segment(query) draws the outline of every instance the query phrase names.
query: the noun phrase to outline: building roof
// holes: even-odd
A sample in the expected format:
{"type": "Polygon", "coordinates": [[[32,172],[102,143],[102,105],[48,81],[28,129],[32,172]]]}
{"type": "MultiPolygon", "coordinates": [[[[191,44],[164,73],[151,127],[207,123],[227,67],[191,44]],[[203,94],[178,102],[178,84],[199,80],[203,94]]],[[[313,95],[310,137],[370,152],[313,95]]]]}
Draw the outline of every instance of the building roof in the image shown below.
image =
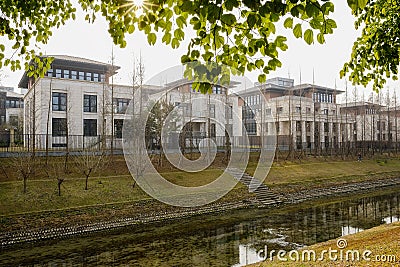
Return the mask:
{"type": "MultiPolygon", "coordinates": [[[[108,72],[112,75],[116,74],[116,71],[121,67],[106,63],[84,58],[71,56],[67,55],[47,55],[43,58],[50,57],[55,58],[51,65],[57,65],[74,67],[82,69],[82,68],[87,69],[94,69],[100,71],[104,73],[108,72]]],[[[19,88],[28,88],[28,79],[27,72],[25,71],[18,85],[19,88]]]]}
{"type": "Polygon", "coordinates": [[[340,94],[344,92],[344,91],[338,89],[321,86],[313,84],[298,84],[300,85],[296,85],[288,89],[293,90],[307,90],[307,89],[311,90],[324,91],[331,92],[335,92],[336,94],[340,94]]]}
{"type": "MultiPolygon", "coordinates": [[[[110,64],[97,61],[89,59],[78,57],[66,55],[49,55],[45,57],[52,57],[55,59],[63,60],[68,61],[78,62],[82,63],[100,65],[107,66],[111,66],[110,64]]],[[[117,67],[118,69],[121,67],[114,66],[117,67]]]]}
{"type": "Polygon", "coordinates": [[[370,106],[377,107],[384,107],[383,105],[379,105],[379,104],[366,101],[359,101],[353,102],[355,101],[350,101],[346,104],[347,103],[342,103],[341,106],[343,108],[350,108],[365,107],[365,106],[372,107],[370,106]]]}
{"type": "MultiPolygon", "coordinates": [[[[166,88],[171,88],[171,89],[176,87],[188,84],[190,84],[194,81],[190,81],[186,78],[183,78],[166,84],[165,85],[166,88]]],[[[231,81],[229,85],[229,88],[233,88],[240,83],[235,81],[231,81]]],[[[227,86],[222,86],[225,87],[227,86]]]]}
{"type": "MultiPolygon", "coordinates": [[[[260,90],[266,91],[285,92],[303,90],[312,90],[321,91],[339,94],[343,93],[344,91],[332,88],[311,84],[302,84],[293,86],[289,86],[279,85],[274,82],[267,82],[269,81],[273,81],[274,79],[268,79],[266,83],[262,84],[256,83],[257,84],[253,87],[243,90],[237,93],[246,94],[250,94],[256,92],[260,90]]],[[[293,80],[287,79],[285,80],[289,81],[293,80]]],[[[275,79],[278,80],[280,78],[279,77],[275,79]]]]}
{"type": "Polygon", "coordinates": [[[6,96],[8,97],[19,98],[23,98],[23,94],[21,94],[14,92],[7,91],[6,96]]]}

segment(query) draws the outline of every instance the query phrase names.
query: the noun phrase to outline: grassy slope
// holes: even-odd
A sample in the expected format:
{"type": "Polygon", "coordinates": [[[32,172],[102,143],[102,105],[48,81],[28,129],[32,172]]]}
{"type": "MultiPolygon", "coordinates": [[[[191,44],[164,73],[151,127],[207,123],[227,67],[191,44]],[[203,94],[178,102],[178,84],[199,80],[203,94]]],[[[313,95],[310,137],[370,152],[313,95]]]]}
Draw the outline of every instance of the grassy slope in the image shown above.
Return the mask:
{"type": "MultiPolygon", "coordinates": [[[[130,202],[150,198],[137,186],[132,188],[133,180],[130,175],[122,174],[120,175],[106,172],[106,177],[97,176],[89,178],[89,190],[84,191],[84,178],[68,177],[62,186],[62,197],[57,196],[57,181],[46,178],[42,176],[28,182],[28,193],[22,194],[22,181],[12,181],[0,182],[0,216],[34,211],[60,209],[110,203],[117,203],[130,202]]],[[[282,166],[275,163],[264,183],[279,191],[299,190],[305,188],[365,180],[400,176],[400,160],[394,159],[385,161],[373,160],[366,160],[362,162],[349,161],[314,162],[310,161],[301,164],[295,163],[287,163],[282,166]]],[[[197,186],[206,184],[214,180],[223,172],[219,169],[211,169],[198,173],[164,172],[163,176],[173,183],[184,186],[197,186]]],[[[248,170],[251,174],[254,170],[254,164],[250,164],[248,170]]],[[[236,188],[244,192],[243,187],[239,184],[236,188]]]]}
{"type": "MultiPolygon", "coordinates": [[[[271,262],[268,261],[251,265],[252,266],[258,266],[262,267],[271,266],[319,266],[323,267],[334,266],[393,266],[400,266],[400,223],[393,223],[391,224],[383,225],[355,234],[347,236],[345,238],[347,242],[347,247],[342,251],[353,250],[359,250],[360,253],[367,249],[371,251],[371,261],[365,261],[353,262],[349,261],[335,262],[331,262],[328,258],[324,261],[314,262],[304,262],[300,263],[288,262],[279,262],[275,260],[271,262]],[[396,258],[396,262],[377,262],[374,257],[378,255],[394,255],[396,258]]],[[[315,255],[320,255],[322,250],[327,250],[330,248],[337,249],[336,240],[331,240],[329,241],[317,244],[307,247],[308,250],[315,250],[317,254],[315,255]]]]}
{"type": "MultiPolygon", "coordinates": [[[[62,197],[57,196],[57,180],[49,179],[42,173],[38,172],[34,178],[28,181],[28,190],[27,194],[22,194],[22,182],[16,178],[15,172],[11,169],[8,178],[0,177],[0,231],[8,230],[23,227],[37,227],[54,223],[57,227],[61,223],[68,223],[62,218],[68,210],[68,222],[82,223],[119,218],[157,210],[171,210],[175,208],[155,201],[145,205],[136,206],[137,201],[151,198],[137,186],[132,188],[133,180],[128,173],[123,159],[117,159],[113,167],[96,174],[89,179],[89,190],[84,190],[84,180],[79,173],[73,173],[67,177],[62,186],[62,197]]],[[[265,182],[278,192],[296,191],[305,188],[324,186],[341,183],[395,177],[400,177],[400,159],[353,161],[324,161],[312,158],[302,162],[302,164],[290,162],[274,164],[265,182]]],[[[200,173],[187,173],[172,171],[170,167],[163,170],[163,175],[170,181],[181,186],[197,186],[209,183],[221,174],[221,166],[213,166],[218,169],[210,169],[200,173]]],[[[246,199],[252,196],[243,185],[239,184],[219,202],[225,202],[246,199]]],[[[248,169],[249,174],[253,172],[255,164],[250,162],[248,169]]]]}
{"type": "MultiPolygon", "coordinates": [[[[350,182],[356,182],[374,179],[380,179],[396,177],[400,177],[400,159],[390,159],[382,160],[376,159],[364,160],[361,162],[351,160],[347,161],[320,161],[313,159],[299,164],[299,163],[286,162],[285,164],[274,164],[270,172],[265,181],[266,184],[278,191],[295,191],[303,189],[301,188],[319,187],[345,183],[350,182]]],[[[249,173],[253,173],[255,168],[251,163],[248,169],[249,173]]]]}

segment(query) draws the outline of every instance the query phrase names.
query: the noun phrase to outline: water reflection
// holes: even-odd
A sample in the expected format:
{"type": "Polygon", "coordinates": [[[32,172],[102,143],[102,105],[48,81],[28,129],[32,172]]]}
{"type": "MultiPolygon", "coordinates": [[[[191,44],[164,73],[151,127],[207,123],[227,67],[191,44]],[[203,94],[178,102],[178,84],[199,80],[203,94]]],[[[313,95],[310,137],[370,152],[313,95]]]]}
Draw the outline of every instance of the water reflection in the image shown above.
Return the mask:
{"type": "Polygon", "coordinates": [[[258,261],[260,251],[268,249],[267,251],[283,249],[287,251],[353,233],[385,223],[399,221],[400,215],[399,203],[400,193],[387,193],[376,197],[360,198],[347,201],[301,209],[291,207],[283,209],[269,210],[252,210],[236,211],[226,215],[216,216],[204,216],[178,222],[151,225],[144,227],[133,227],[122,231],[58,241],[52,241],[45,244],[33,245],[22,248],[2,251],[0,255],[0,265],[12,266],[134,266],[241,266],[258,261]]]}

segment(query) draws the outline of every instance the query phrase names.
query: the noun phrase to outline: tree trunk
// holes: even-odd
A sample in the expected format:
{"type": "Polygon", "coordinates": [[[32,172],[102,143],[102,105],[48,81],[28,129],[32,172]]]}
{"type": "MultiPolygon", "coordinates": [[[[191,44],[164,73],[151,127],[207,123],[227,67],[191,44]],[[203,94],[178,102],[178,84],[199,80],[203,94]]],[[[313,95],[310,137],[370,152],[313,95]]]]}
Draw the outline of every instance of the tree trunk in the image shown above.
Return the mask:
{"type": "Polygon", "coordinates": [[[86,176],[85,183],[85,190],[88,190],[88,180],[89,176],[86,176]]]}

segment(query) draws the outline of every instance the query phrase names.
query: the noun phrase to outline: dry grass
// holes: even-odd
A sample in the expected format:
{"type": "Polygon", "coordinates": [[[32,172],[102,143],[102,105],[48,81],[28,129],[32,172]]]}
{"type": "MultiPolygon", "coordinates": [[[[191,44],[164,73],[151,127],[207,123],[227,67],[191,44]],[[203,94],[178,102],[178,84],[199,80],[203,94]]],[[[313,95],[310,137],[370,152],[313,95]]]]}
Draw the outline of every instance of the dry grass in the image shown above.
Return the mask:
{"type": "MultiPolygon", "coordinates": [[[[344,238],[347,242],[347,246],[343,250],[343,261],[337,261],[333,262],[329,260],[328,256],[324,257],[326,260],[314,262],[280,262],[276,259],[272,261],[267,260],[266,262],[250,265],[255,267],[258,266],[262,267],[271,266],[316,266],[320,267],[337,266],[369,266],[373,267],[390,266],[400,266],[400,223],[394,223],[380,226],[355,234],[347,236],[344,238]],[[365,250],[369,250],[373,253],[370,256],[370,261],[363,260],[357,261],[346,261],[346,252],[349,250],[358,250],[362,254],[365,250]],[[381,256],[386,256],[385,262],[377,260],[379,256],[381,260],[385,258],[381,256]]],[[[336,244],[337,239],[313,245],[306,248],[308,250],[315,250],[317,258],[321,255],[322,251],[330,248],[339,250],[336,244]]]]}

